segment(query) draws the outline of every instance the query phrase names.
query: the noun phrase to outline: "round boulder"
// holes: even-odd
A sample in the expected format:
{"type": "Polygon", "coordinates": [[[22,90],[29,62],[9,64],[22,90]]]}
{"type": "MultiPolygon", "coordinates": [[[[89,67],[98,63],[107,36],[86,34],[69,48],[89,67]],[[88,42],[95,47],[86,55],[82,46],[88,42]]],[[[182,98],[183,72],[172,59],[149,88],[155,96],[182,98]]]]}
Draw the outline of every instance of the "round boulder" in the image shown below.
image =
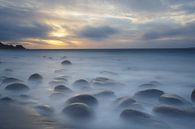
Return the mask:
{"type": "Polygon", "coordinates": [[[186,103],[188,101],[185,100],[181,97],[177,95],[171,94],[162,94],[159,99],[159,101],[165,104],[174,105],[182,105],[186,103]]]}
{"type": "Polygon", "coordinates": [[[139,111],[131,109],[127,109],[123,111],[122,112],[120,115],[120,116],[123,120],[127,121],[142,122],[140,121],[146,122],[146,121],[151,119],[151,116],[149,114],[139,111]]]}
{"type": "Polygon", "coordinates": [[[92,105],[92,107],[97,105],[98,103],[97,99],[93,96],[91,95],[86,94],[82,94],[80,95],[74,96],[66,101],[66,104],[79,103],[83,103],[91,107],[92,105]]]}
{"type": "Polygon", "coordinates": [[[81,103],[75,103],[71,104],[64,108],[62,112],[67,116],[71,118],[71,119],[78,120],[84,120],[89,119],[93,117],[93,112],[88,105],[81,103]]]}
{"type": "Polygon", "coordinates": [[[63,65],[71,65],[72,63],[72,62],[68,60],[65,60],[60,63],[63,65]]]}
{"type": "Polygon", "coordinates": [[[63,85],[59,85],[55,87],[54,90],[54,91],[59,92],[63,92],[66,93],[64,92],[69,93],[73,91],[69,88],[63,85]]]}
{"type": "Polygon", "coordinates": [[[89,87],[90,86],[88,81],[83,79],[81,79],[76,81],[72,84],[75,88],[84,89],[88,89],[89,87]]]}
{"type": "Polygon", "coordinates": [[[8,97],[4,97],[0,99],[0,102],[10,103],[15,101],[12,99],[13,98],[8,97]]]}
{"type": "Polygon", "coordinates": [[[20,83],[15,83],[13,84],[7,85],[5,88],[5,90],[12,91],[17,91],[15,92],[20,91],[28,91],[29,89],[29,87],[24,84],[20,83]]]}
{"type": "Polygon", "coordinates": [[[115,97],[115,95],[113,91],[109,91],[105,90],[107,91],[102,91],[93,95],[96,97],[103,98],[111,98],[115,97]]]}
{"type": "Polygon", "coordinates": [[[191,100],[194,102],[195,102],[195,88],[192,92],[191,96],[191,100]]]}
{"type": "Polygon", "coordinates": [[[104,77],[98,77],[92,80],[93,87],[94,86],[98,86],[99,87],[104,86],[102,87],[113,86],[111,87],[121,86],[122,84],[111,79],[104,77]]]}
{"type": "Polygon", "coordinates": [[[10,78],[7,78],[3,79],[1,84],[7,84],[19,82],[23,82],[22,81],[16,78],[8,77],[10,78]]]}
{"type": "Polygon", "coordinates": [[[121,108],[126,108],[131,106],[132,104],[136,102],[137,101],[132,98],[128,97],[120,97],[122,98],[118,98],[115,102],[119,105],[117,106],[121,108]]]}
{"type": "Polygon", "coordinates": [[[173,106],[167,105],[163,105],[161,106],[155,107],[153,110],[155,113],[166,116],[179,117],[195,117],[195,109],[193,108],[187,109],[183,109],[173,106]]]}
{"type": "Polygon", "coordinates": [[[147,90],[143,90],[138,92],[133,96],[140,98],[159,98],[163,93],[164,95],[164,92],[160,90],[156,89],[145,89],[147,90]]]}
{"type": "Polygon", "coordinates": [[[41,81],[43,78],[40,74],[36,73],[34,74],[32,74],[29,78],[28,80],[33,81],[41,81]]]}

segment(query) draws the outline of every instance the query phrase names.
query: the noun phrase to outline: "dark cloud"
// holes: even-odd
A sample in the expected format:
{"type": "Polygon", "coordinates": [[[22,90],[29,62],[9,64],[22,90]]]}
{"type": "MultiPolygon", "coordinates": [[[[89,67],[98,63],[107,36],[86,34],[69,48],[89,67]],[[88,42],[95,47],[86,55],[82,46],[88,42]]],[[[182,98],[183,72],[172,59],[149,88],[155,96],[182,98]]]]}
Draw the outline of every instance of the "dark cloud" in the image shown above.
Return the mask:
{"type": "Polygon", "coordinates": [[[156,39],[169,38],[186,38],[190,39],[188,38],[194,39],[195,42],[194,36],[195,38],[195,23],[187,23],[189,24],[178,26],[179,27],[167,28],[160,29],[156,28],[152,28],[154,29],[147,32],[143,35],[143,39],[150,40],[156,39]]]}
{"type": "Polygon", "coordinates": [[[118,30],[109,26],[94,27],[88,26],[86,27],[84,27],[81,31],[77,32],[77,34],[79,37],[88,38],[94,40],[103,40],[110,37],[111,36],[119,32],[118,31],[118,30]]]}
{"type": "Polygon", "coordinates": [[[37,38],[46,36],[50,29],[51,28],[47,26],[41,23],[40,23],[34,19],[34,14],[32,10],[9,8],[0,8],[0,41],[6,41],[19,40],[27,38],[37,38]]]}

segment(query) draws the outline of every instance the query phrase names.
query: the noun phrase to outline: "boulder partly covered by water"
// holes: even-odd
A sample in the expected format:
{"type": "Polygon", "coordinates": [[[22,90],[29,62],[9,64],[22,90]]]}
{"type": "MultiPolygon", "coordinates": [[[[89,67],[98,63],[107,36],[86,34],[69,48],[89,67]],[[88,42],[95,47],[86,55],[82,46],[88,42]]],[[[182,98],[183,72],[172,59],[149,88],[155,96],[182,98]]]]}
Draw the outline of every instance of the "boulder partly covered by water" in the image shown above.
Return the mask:
{"type": "Polygon", "coordinates": [[[72,65],[72,62],[68,60],[65,60],[60,63],[63,65],[72,65]]]}
{"type": "Polygon", "coordinates": [[[192,92],[191,96],[191,100],[194,102],[195,102],[195,88],[192,92]]]}
{"type": "Polygon", "coordinates": [[[6,77],[6,78],[2,80],[1,85],[9,84],[18,82],[22,82],[22,81],[16,78],[10,77],[6,77]]]}
{"type": "Polygon", "coordinates": [[[70,104],[66,107],[64,108],[62,112],[67,116],[72,119],[75,120],[86,120],[86,119],[88,120],[92,118],[93,118],[93,110],[87,105],[83,103],[74,103],[70,104]]]}
{"type": "Polygon", "coordinates": [[[41,81],[43,78],[40,74],[36,73],[32,74],[28,79],[28,80],[33,81],[41,81]]]}
{"type": "Polygon", "coordinates": [[[121,86],[122,84],[111,79],[104,77],[98,77],[96,78],[91,81],[94,87],[95,86],[101,87],[104,86],[102,87],[113,86],[111,87],[121,86]]]}
{"type": "Polygon", "coordinates": [[[9,97],[2,97],[4,98],[0,98],[0,102],[7,103],[11,103],[16,101],[9,97]]]}
{"type": "Polygon", "coordinates": [[[70,98],[66,101],[66,105],[67,103],[68,105],[74,103],[83,103],[91,107],[97,106],[98,105],[98,101],[97,100],[94,96],[86,94],[79,94],[81,95],[74,96],[70,98]]]}
{"type": "Polygon", "coordinates": [[[7,85],[5,88],[5,90],[10,91],[16,92],[21,91],[28,91],[29,89],[30,88],[26,85],[21,83],[12,83],[14,84],[7,85]]]}
{"type": "Polygon", "coordinates": [[[136,100],[132,99],[134,98],[128,97],[121,97],[117,99],[114,101],[115,106],[116,105],[118,106],[116,107],[123,108],[128,108],[132,106],[132,104],[136,103],[136,100]]]}
{"type": "Polygon", "coordinates": [[[80,80],[76,80],[73,84],[72,83],[73,87],[80,89],[89,89],[90,87],[90,85],[88,81],[83,79],[78,79],[80,80]]]}
{"type": "Polygon", "coordinates": [[[164,95],[164,92],[160,90],[156,89],[145,89],[147,90],[138,91],[134,96],[134,97],[139,98],[159,98],[163,93],[164,95]]]}
{"type": "Polygon", "coordinates": [[[107,90],[99,92],[93,95],[96,97],[101,98],[111,98],[115,97],[115,93],[112,91],[107,90]]]}
{"type": "Polygon", "coordinates": [[[161,105],[163,106],[158,106],[153,109],[153,111],[157,114],[164,115],[162,116],[181,117],[191,117],[195,118],[195,108],[189,108],[183,109],[175,106],[165,105],[161,105]]]}
{"type": "Polygon", "coordinates": [[[145,122],[151,119],[151,116],[149,114],[139,111],[131,109],[125,109],[120,115],[121,118],[126,121],[130,121],[139,122],[137,123],[141,122],[145,122]]]}
{"type": "Polygon", "coordinates": [[[159,101],[165,104],[174,105],[182,105],[187,103],[187,101],[183,98],[177,95],[173,94],[162,94],[159,99],[159,101]]]}
{"type": "Polygon", "coordinates": [[[72,92],[72,90],[64,85],[57,85],[54,89],[55,92],[59,92],[70,93],[72,92]]]}

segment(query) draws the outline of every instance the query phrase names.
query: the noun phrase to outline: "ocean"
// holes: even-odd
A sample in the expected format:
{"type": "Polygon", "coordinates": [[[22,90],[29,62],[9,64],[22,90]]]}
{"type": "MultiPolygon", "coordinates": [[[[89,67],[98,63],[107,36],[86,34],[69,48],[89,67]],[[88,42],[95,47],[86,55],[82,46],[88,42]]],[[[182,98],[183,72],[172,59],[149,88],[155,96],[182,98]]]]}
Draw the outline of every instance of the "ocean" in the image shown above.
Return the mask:
{"type": "MultiPolygon", "coordinates": [[[[191,98],[192,91],[195,89],[195,49],[102,49],[86,49],[80,50],[20,50],[16,51],[6,50],[0,50],[0,98],[10,97],[14,102],[23,107],[34,110],[37,113],[56,123],[62,127],[79,129],[83,128],[98,129],[157,129],[165,128],[176,129],[193,129],[195,117],[195,104],[191,98]],[[74,120],[67,118],[68,114],[64,113],[63,110],[68,104],[66,103],[71,97],[82,95],[90,95],[96,98],[98,103],[97,106],[92,108],[94,117],[89,120],[74,120]],[[6,90],[7,86],[14,83],[23,83],[30,89],[24,92],[6,90]],[[62,91],[55,91],[54,88],[58,85],[63,85],[70,89],[71,93],[55,94],[62,91]],[[140,91],[152,90],[150,89],[156,89],[163,92],[165,97],[159,96],[154,93],[145,93],[140,95],[140,91]],[[33,81],[29,81],[29,77],[36,72],[43,77],[40,82],[33,81]],[[124,98],[131,98],[136,101],[133,105],[127,104],[122,107],[119,106],[124,98]],[[14,78],[20,80],[16,82],[3,82],[7,78],[14,78]],[[88,83],[86,86],[74,82],[81,79],[88,83]],[[39,106],[45,106],[53,111],[49,112],[44,108],[36,108],[39,106]],[[71,64],[61,64],[65,60],[71,61],[71,64]],[[140,112],[150,117],[144,117],[135,111],[140,112]],[[132,112],[125,114],[124,110],[128,110],[132,112]],[[25,99],[20,96],[26,97],[25,99]],[[156,108],[161,106],[161,108],[156,108]]],[[[9,128],[8,124],[10,120],[3,120],[6,122],[0,122],[0,127],[9,128]]],[[[46,128],[57,128],[51,125],[46,128]]],[[[1,102],[0,105],[4,105],[5,102],[1,102]]]]}

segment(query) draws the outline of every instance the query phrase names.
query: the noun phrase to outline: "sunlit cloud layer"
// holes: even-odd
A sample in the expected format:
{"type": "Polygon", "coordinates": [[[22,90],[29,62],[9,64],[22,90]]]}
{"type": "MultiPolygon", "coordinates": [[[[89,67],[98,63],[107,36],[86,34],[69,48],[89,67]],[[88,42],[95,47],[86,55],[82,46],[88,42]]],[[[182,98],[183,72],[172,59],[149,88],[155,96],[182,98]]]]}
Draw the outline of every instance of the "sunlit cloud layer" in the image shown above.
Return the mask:
{"type": "Polygon", "coordinates": [[[195,47],[195,0],[54,0],[0,0],[0,41],[7,43],[18,43],[23,45],[28,48],[60,49],[67,48],[153,48],[158,47],[162,48],[167,47],[195,47]]]}

